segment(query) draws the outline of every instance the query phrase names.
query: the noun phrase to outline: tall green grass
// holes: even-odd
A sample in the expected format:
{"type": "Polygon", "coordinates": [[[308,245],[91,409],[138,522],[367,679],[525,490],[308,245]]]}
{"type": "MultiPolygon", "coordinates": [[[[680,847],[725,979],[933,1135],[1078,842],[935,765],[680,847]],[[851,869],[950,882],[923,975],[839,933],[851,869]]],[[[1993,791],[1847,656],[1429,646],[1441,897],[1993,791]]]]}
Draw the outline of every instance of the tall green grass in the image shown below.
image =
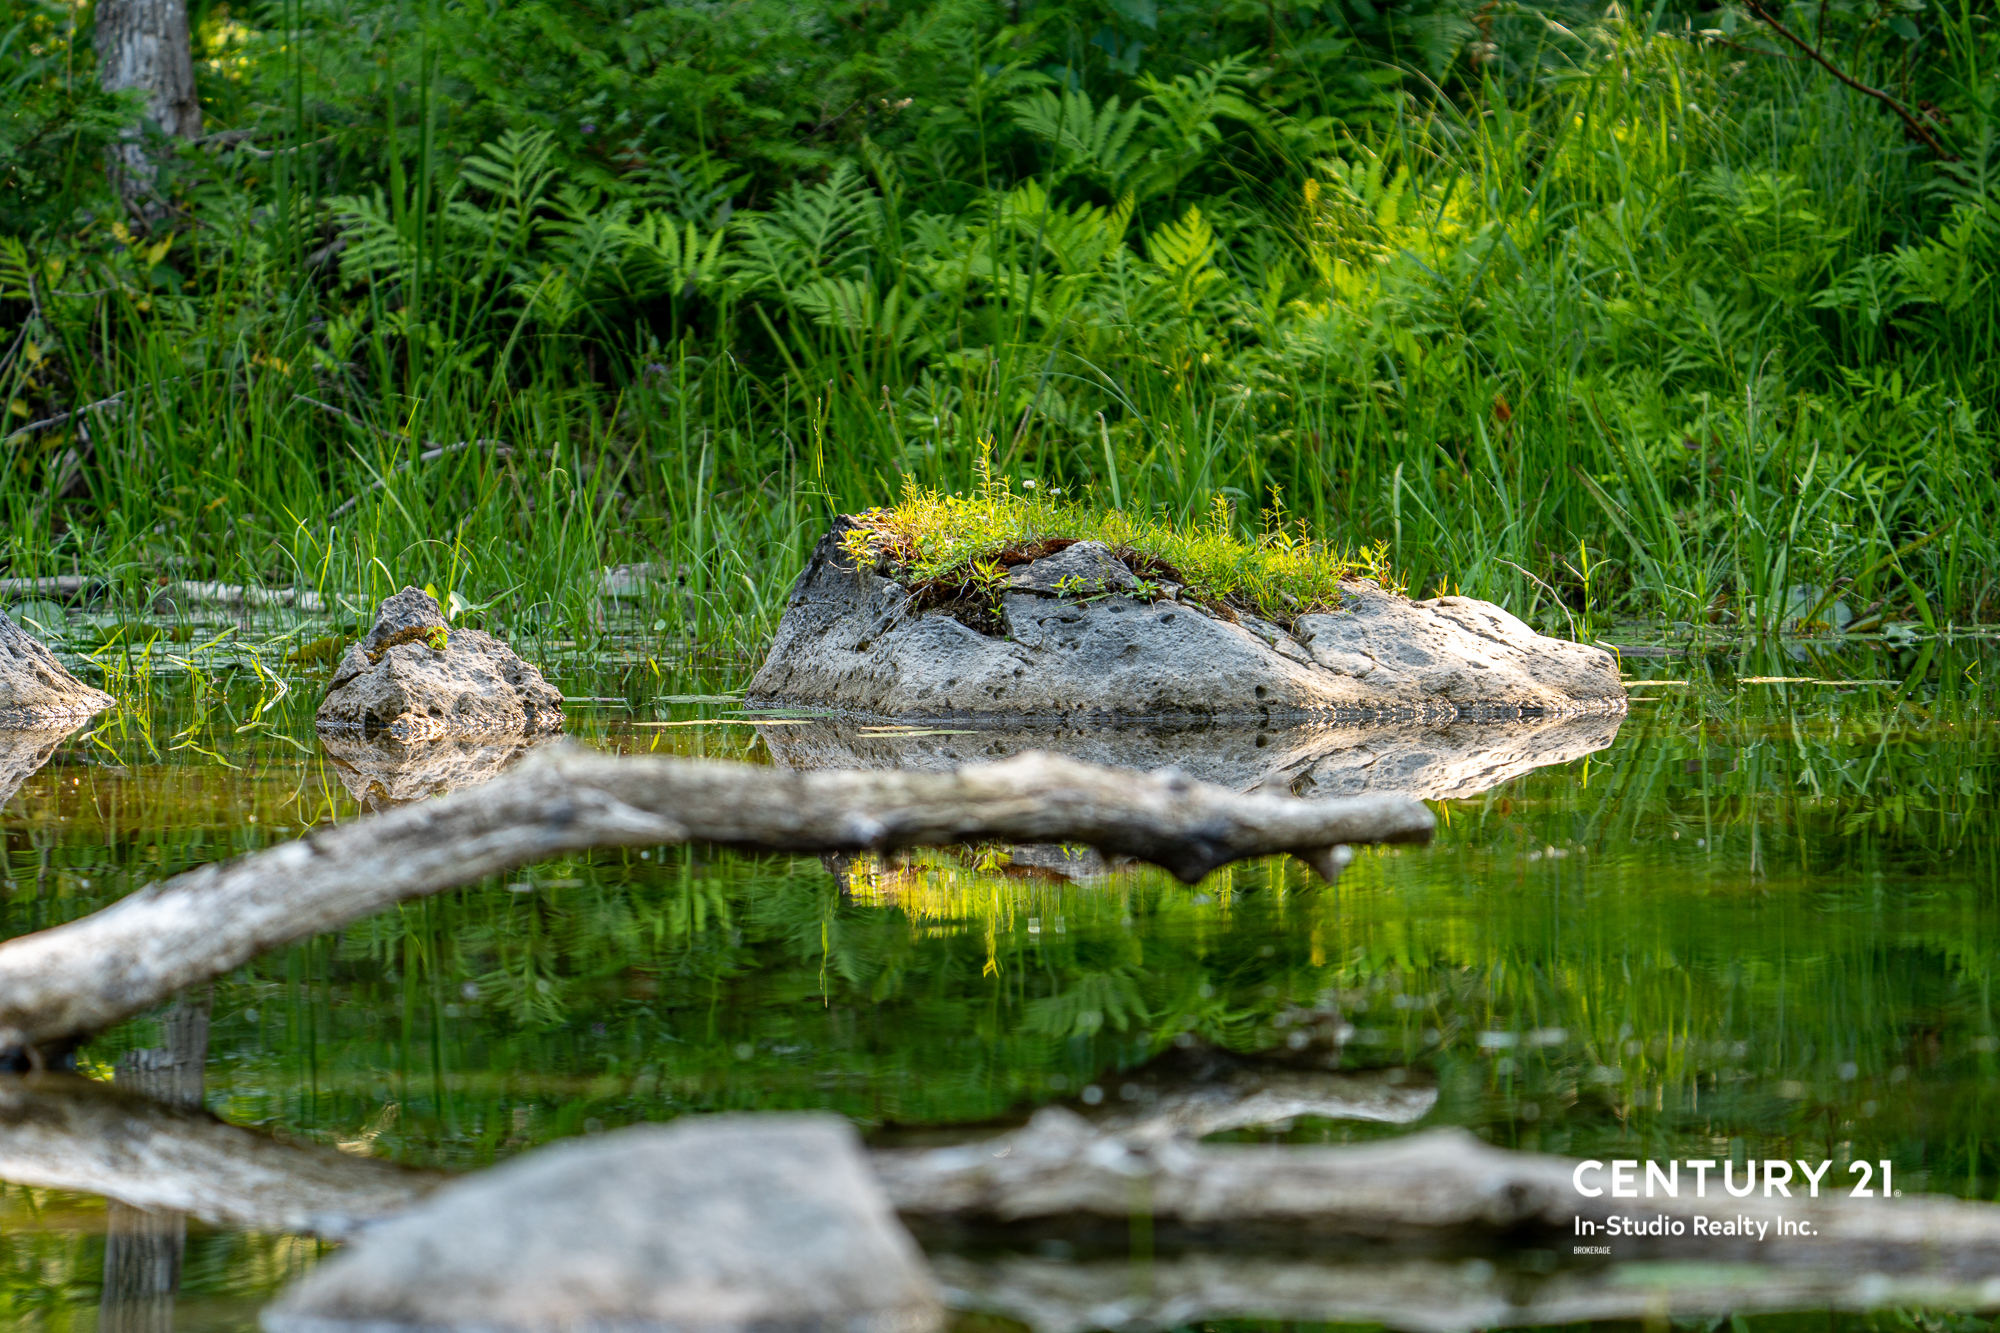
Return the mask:
{"type": "MultiPolygon", "coordinates": [[[[1995,605],[1995,251],[1989,25],[1971,13],[1926,16],[1924,77],[1950,92],[1957,163],[1934,163],[1884,111],[1807,64],[1745,54],[1751,32],[1706,36],[1668,20],[1511,18],[1490,60],[1462,42],[1441,87],[1393,66],[1387,94],[1269,92],[1269,75],[1380,67],[1366,45],[1304,63],[1313,22],[1298,17],[1289,54],[1161,55],[1138,76],[1060,30],[927,9],[938,111],[918,131],[896,132],[887,99],[868,129],[780,172],[702,141],[696,155],[590,156],[561,116],[535,131],[464,91],[471,59],[445,18],[389,4],[360,36],[312,5],[270,11],[212,102],[269,133],[258,150],[182,149],[174,190],[186,211],[138,235],[99,211],[0,240],[1,377],[14,424],[117,396],[117,404],[2,445],[0,562],[8,575],[95,572],[135,601],[162,578],[190,575],[311,587],[360,607],[405,581],[458,590],[501,620],[585,636],[602,623],[601,568],[631,561],[656,565],[641,620],[682,651],[753,654],[804,551],[832,513],[891,501],[905,484],[968,491],[988,450],[999,473],[1186,524],[1222,500],[1248,535],[1279,505],[1336,546],[1384,542],[1410,586],[1488,596],[1548,628],[1593,635],[1636,617],[1686,633],[1983,621],[1995,605]],[[408,79],[358,83],[355,62],[377,52],[408,79]],[[493,138],[460,145],[458,122],[496,117],[493,138]]],[[[1907,52],[1857,38],[1839,54],[1871,78],[1907,52]]],[[[876,31],[882,61],[908,55],[876,31]]]]}

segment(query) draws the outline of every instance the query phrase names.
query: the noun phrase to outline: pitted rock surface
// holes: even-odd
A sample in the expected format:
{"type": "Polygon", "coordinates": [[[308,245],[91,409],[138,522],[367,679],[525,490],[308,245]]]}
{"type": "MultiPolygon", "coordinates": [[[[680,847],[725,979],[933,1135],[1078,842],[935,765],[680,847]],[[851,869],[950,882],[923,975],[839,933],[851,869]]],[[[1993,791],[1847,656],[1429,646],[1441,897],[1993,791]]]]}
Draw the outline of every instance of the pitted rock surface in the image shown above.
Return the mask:
{"type": "Polygon", "coordinates": [[[1086,595],[1109,591],[1125,591],[1134,587],[1135,579],[1130,570],[1106,544],[1094,541],[1073,543],[1064,549],[1010,571],[1006,585],[1010,590],[1060,595],[1063,591],[1086,595]]]}
{"type": "Polygon", "coordinates": [[[510,1331],[769,1333],[929,1333],[943,1322],[939,1297],[921,1253],[888,1202],[850,1125],[831,1114],[691,1115],[668,1125],[643,1125],[545,1146],[447,1185],[411,1211],[373,1226],[358,1242],[308,1273],[261,1317],[267,1333],[510,1331]]]}
{"type": "Polygon", "coordinates": [[[561,694],[507,645],[480,631],[448,626],[433,599],[418,589],[406,588],[383,603],[370,634],[344,654],[315,718],[318,729],[373,736],[382,733],[407,742],[461,734],[534,735],[562,728],[561,694]],[[442,631],[446,641],[443,650],[431,646],[433,636],[442,631]]]}
{"type": "MultiPolygon", "coordinates": [[[[1410,721],[1439,725],[1456,720],[1625,711],[1625,691],[1610,653],[1542,636],[1500,607],[1457,596],[1414,602],[1361,579],[1344,585],[1342,612],[1302,616],[1289,628],[1244,616],[1235,624],[1188,602],[1139,600],[1121,593],[1080,598],[1009,588],[1000,599],[1007,635],[984,635],[940,611],[918,612],[906,590],[877,569],[856,566],[838,546],[845,519],[820,544],[793,589],[770,654],[748,688],[750,702],[825,707],[867,715],[974,719],[1184,717],[1247,721],[1295,716],[1359,723],[1410,721]]],[[[1070,556],[1082,543],[1015,572],[1040,587],[1034,567],[1070,556]]]]}
{"type": "Polygon", "coordinates": [[[43,729],[84,720],[116,704],[112,696],[84,684],[68,671],[44,645],[21,629],[10,617],[0,611],[0,729],[43,729]]]}

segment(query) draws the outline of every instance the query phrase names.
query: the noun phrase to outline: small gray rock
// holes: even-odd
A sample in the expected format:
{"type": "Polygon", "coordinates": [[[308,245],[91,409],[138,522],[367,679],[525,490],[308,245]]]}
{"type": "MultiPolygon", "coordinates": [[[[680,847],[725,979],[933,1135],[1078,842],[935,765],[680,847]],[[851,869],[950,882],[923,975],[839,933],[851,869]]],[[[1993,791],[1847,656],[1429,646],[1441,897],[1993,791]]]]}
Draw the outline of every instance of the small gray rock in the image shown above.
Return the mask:
{"type": "Polygon", "coordinates": [[[1288,628],[1245,616],[1231,620],[1186,603],[1146,602],[1116,592],[1087,601],[1049,595],[1060,577],[1114,577],[1126,568],[1098,543],[1081,543],[1014,572],[1031,591],[1011,586],[1000,597],[1006,635],[986,635],[940,611],[917,611],[907,590],[874,568],[857,568],[839,546],[839,526],[821,542],[792,592],[772,648],[747,690],[752,703],[812,706],[882,716],[976,719],[1157,717],[1244,721],[1297,717],[1359,722],[1403,720],[1439,725],[1456,720],[1624,712],[1626,695],[1612,655],[1595,648],[1545,637],[1497,606],[1453,596],[1417,603],[1360,579],[1344,585],[1342,612],[1299,616],[1288,628]]]}
{"type": "Polygon", "coordinates": [[[39,729],[82,721],[116,704],[109,694],[85,685],[67,670],[48,649],[0,611],[0,729],[39,729]]]}
{"type": "Polygon", "coordinates": [[[417,588],[405,586],[402,590],[383,601],[378,608],[376,618],[369,634],[359,645],[371,658],[379,656],[387,647],[419,638],[434,629],[450,630],[449,624],[431,595],[417,588]]]}
{"type": "Polygon", "coordinates": [[[1124,591],[1133,587],[1136,581],[1130,570],[1103,542],[1083,541],[1010,571],[1006,585],[1011,590],[1057,595],[1088,596],[1111,591],[1124,591]]]}
{"type": "Polygon", "coordinates": [[[383,732],[403,742],[463,734],[534,735],[562,728],[561,694],[507,645],[480,631],[449,627],[433,599],[419,589],[406,588],[383,603],[369,636],[347,649],[315,718],[318,729],[374,736],[383,732]],[[447,645],[441,650],[431,646],[432,635],[443,632],[447,645]]]}
{"type": "Polygon", "coordinates": [[[388,1333],[392,1330],[638,1332],[654,1330],[817,1330],[821,1333],[925,1333],[941,1323],[941,1306],[926,1265],[865,1161],[856,1134],[844,1120],[824,1115],[692,1116],[666,1126],[640,1126],[546,1147],[446,1187],[410,1213],[381,1224],[302,1279],[261,1316],[267,1333],[388,1333]]]}

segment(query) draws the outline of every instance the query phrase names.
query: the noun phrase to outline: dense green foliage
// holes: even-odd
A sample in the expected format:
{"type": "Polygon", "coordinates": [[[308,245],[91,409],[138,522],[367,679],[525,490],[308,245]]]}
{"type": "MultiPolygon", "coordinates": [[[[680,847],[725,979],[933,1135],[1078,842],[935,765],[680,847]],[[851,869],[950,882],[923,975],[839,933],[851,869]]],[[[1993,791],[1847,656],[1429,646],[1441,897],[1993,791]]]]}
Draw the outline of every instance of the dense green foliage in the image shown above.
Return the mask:
{"type": "Polygon", "coordinates": [[[1424,592],[1444,582],[1568,633],[1633,615],[1700,624],[1981,620],[1994,607],[1999,224],[1991,19],[1945,0],[1836,0],[1783,13],[1837,67],[1901,100],[1951,158],[1732,4],[1693,13],[1327,0],[1215,5],[1134,0],[508,4],[335,0],[195,7],[208,142],[171,149],[154,218],[116,220],[97,149],[129,104],[92,92],[89,9],[31,0],[0,44],[9,119],[0,139],[0,376],[11,429],[122,394],[113,405],[8,439],[0,499],[7,573],[102,572],[129,589],[171,571],[300,583],[363,598],[407,580],[542,603],[584,627],[600,564],[646,559],[678,567],[662,628],[712,647],[755,643],[779,607],[787,574],[830,512],[890,501],[908,477],[951,493],[989,447],[1000,474],[1189,523],[1222,498],[1247,536],[1276,501],[1336,545],[1389,541],[1394,567],[1424,592]]]}

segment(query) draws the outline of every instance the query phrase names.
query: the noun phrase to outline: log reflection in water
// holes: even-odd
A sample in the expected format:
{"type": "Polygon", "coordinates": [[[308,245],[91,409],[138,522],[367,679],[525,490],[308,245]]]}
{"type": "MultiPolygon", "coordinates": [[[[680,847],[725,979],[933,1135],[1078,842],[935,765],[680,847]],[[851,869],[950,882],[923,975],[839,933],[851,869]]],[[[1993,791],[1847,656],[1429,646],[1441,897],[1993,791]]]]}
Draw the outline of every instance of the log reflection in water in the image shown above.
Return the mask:
{"type": "Polygon", "coordinates": [[[1514,1259],[1410,1257],[1364,1252],[1344,1257],[1269,1256],[1232,1251],[1191,1252],[1151,1259],[1071,1259],[1026,1254],[934,1255],[934,1267],[952,1309],[1016,1319],[1039,1333],[1079,1333],[1099,1329],[1145,1333],[1219,1320],[1247,1319],[1380,1324],[1412,1333],[1460,1333],[1464,1330],[1616,1320],[1663,1326],[1667,1319],[1804,1310],[1863,1311],[1889,1306],[1978,1307],[1993,1303],[1989,1286],[1944,1274],[1846,1269],[1833,1265],[1807,1270],[1731,1264],[1602,1263],[1558,1267],[1556,1253],[1546,1250],[1514,1259]]]}
{"type": "MultiPolygon", "coordinates": [[[[186,1214],[178,1209],[146,1209],[111,1200],[108,1211],[99,1329],[106,1333],[170,1333],[186,1247],[186,1214]]],[[[170,1106],[197,1111],[202,1106],[212,989],[204,987],[179,997],[161,1016],[162,1047],[130,1050],[118,1060],[114,1077],[116,1085],[170,1106]]]]}
{"type": "Polygon", "coordinates": [[[67,1073],[0,1074],[0,1181],[97,1194],[140,1209],[181,1211],[212,1225],[264,1231],[304,1232],[332,1238],[348,1237],[368,1221],[405,1209],[447,1177],[312,1144],[292,1143],[222,1122],[201,1110],[172,1106],[67,1073]]]}

